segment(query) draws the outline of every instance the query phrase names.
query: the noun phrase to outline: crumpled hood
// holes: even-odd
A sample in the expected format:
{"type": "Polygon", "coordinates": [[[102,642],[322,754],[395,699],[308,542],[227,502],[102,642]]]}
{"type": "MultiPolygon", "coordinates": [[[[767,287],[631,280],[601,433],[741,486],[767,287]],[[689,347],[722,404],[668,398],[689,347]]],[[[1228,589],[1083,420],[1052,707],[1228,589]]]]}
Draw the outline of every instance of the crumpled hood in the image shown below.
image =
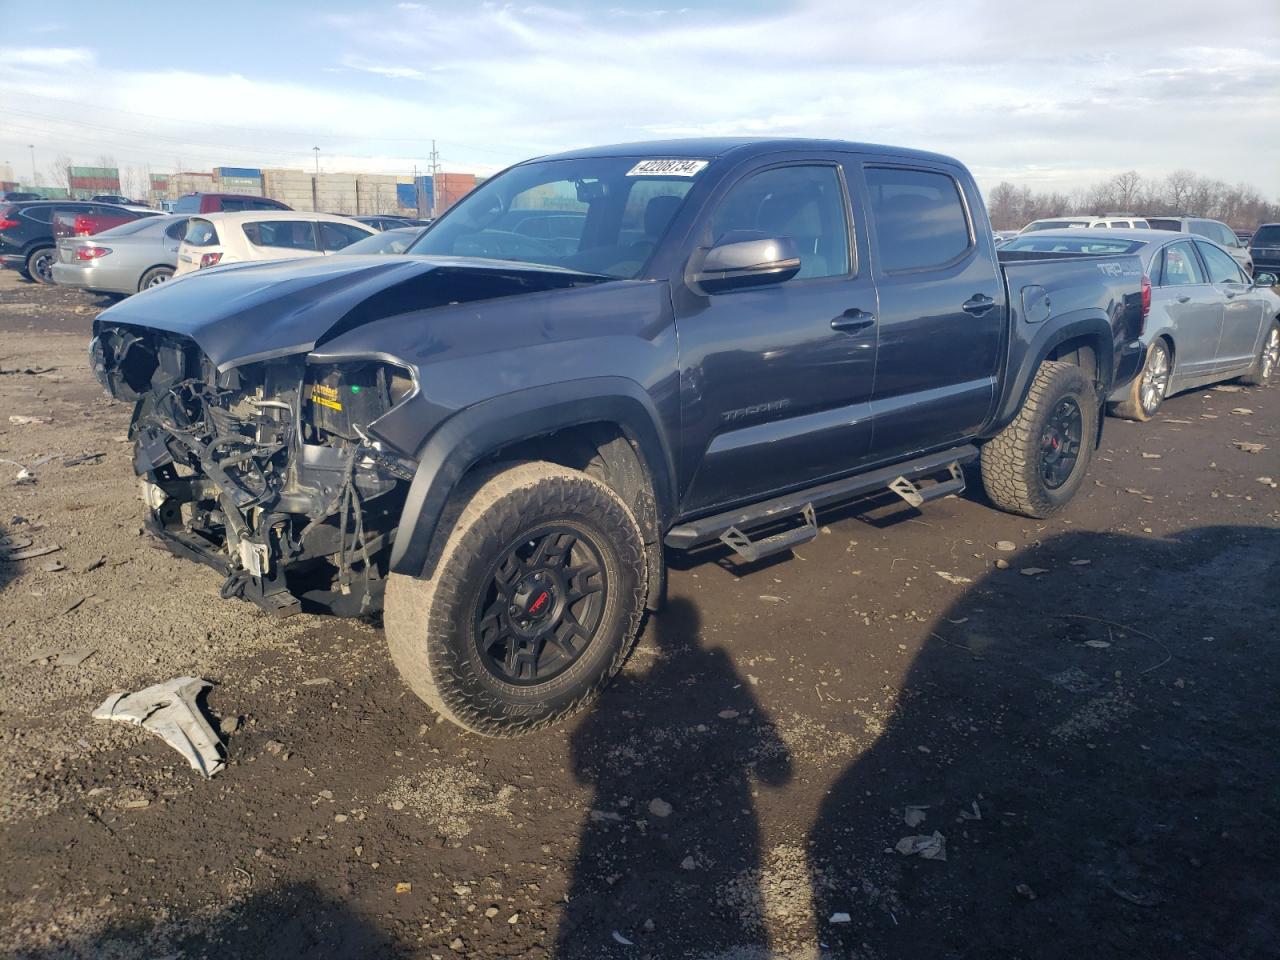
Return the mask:
{"type": "Polygon", "coordinates": [[[280,356],[309,352],[316,344],[362,324],[412,310],[601,282],[602,277],[532,264],[465,258],[432,258],[380,255],[340,256],[235,264],[187,275],[134,296],[101,313],[93,325],[95,333],[103,326],[119,324],[162,330],[191,338],[219,369],[280,356]]]}

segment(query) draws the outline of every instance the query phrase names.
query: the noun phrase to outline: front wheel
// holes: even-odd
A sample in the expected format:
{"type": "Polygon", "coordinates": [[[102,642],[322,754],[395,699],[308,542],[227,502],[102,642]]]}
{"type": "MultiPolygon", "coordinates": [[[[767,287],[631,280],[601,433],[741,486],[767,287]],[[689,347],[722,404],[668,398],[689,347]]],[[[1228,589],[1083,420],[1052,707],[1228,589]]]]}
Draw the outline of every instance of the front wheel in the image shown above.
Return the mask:
{"type": "Polygon", "coordinates": [[[1268,329],[1258,356],[1249,372],[1239,378],[1242,383],[1252,386],[1262,386],[1267,384],[1280,364],[1280,320],[1273,320],[1268,329]]]}
{"type": "Polygon", "coordinates": [[[460,489],[442,517],[439,536],[444,537],[431,580],[392,574],[387,587],[383,620],[391,655],[406,683],[433,709],[466,729],[489,736],[514,737],[563,718],[589,703],[621,666],[637,634],[645,600],[647,573],[643,540],[634,515],[608,486],[581,472],[541,461],[485,470],[460,489]]]}
{"type": "Polygon", "coordinates": [[[996,506],[1009,512],[1037,518],[1049,517],[1070,501],[1082,484],[1091,459],[1099,416],[1098,400],[1092,382],[1079,366],[1059,361],[1045,361],[1040,367],[1017,417],[982,448],[981,471],[985,491],[996,506]]]}

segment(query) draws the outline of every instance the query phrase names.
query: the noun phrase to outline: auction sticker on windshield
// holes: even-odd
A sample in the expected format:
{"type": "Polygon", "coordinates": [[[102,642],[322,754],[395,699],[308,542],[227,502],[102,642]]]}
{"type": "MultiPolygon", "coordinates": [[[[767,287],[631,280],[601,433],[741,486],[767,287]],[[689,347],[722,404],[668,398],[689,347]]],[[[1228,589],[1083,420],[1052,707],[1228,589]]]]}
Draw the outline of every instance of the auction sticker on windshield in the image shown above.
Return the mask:
{"type": "Polygon", "coordinates": [[[626,176],[676,176],[691,177],[695,176],[707,166],[710,161],[702,160],[678,159],[647,159],[639,162],[628,172],[626,176]]]}

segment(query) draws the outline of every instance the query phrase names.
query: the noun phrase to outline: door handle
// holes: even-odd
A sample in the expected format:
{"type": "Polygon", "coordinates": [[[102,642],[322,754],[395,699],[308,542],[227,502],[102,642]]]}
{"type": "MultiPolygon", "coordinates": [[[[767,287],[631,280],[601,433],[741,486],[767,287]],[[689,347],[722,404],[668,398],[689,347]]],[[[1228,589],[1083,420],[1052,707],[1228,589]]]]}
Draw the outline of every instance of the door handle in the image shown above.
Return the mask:
{"type": "Polygon", "coordinates": [[[1191,297],[1187,295],[1181,295],[1176,298],[1178,303],[1186,303],[1191,301],[1191,297]]]}
{"type": "Polygon", "coordinates": [[[1225,291],[1225,297],[1228,299],[1234,299],[1237,294],[1235,291],[1225,291]]]}
{"type": "Polygon", "coordinates": [[[850,333],[864,329],[876,323],[876,317],[872,314],[857,308],[851,308],[838,317],[831,320],[830,325],[833,330],[850,333]]]}
{"type": "Polygon", "coordinates": [[[976,294],[961,305],[962,310],[975,316],[979,316],[990,310],[995,305],[995,301],[991,297],[981,294],[976,294]]]}

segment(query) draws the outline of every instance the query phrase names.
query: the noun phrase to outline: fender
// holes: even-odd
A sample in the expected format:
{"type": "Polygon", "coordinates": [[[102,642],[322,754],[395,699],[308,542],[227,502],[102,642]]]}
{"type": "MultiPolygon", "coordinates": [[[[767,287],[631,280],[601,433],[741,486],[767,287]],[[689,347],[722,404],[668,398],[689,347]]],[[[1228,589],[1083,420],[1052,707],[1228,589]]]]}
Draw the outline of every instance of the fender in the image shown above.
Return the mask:
{"type": "Polygon", "coordinates": [[[675,502],[673,461],[651,398],[637,382],[621,377],[601,377],[571,381],[518,391],[478,403],[455,414],[434,431],[417,453],[417,470],[411,483],[391,553],[390,567],[393,572],[425,579],[433,574],[434,560],[430,555],[430,546],[447,499],[468,469],[501,447],[569,427],[599,422],[615,423],[638,449],[651,475],[660,530],[664,530],[672,518],[675,502]]]}
{"type": "Polygon", "coordinates": [[[1031,383],[1040,365],[1060,344],[1084,337],[1092,342],[1097,356],[1097,377],[1103,388],[1101,395],[1104,399],[1113,381],[1116,349],[1112,324],[1106,312],[1100,309],[1075,311],[1052,318],[1042,325],[1030,325],[1019,319],[1011,341],[1007,359],[1005,386],[993,418],[980,435],[984,437],[993,436],[1015,419],[1030,389],[1031,383]]]}

